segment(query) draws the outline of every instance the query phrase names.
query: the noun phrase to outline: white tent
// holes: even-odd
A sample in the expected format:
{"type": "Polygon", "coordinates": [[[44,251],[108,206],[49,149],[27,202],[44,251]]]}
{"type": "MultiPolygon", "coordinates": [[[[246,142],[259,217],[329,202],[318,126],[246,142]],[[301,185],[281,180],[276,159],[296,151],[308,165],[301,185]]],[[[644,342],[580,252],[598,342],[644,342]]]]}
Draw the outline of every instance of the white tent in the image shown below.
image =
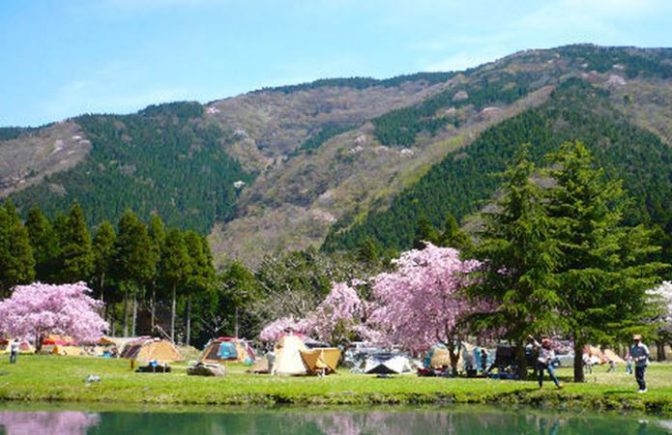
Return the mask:
{"type": "Polygon", "coordinates": [[[287,375],[304,375],[308,372],[300,351],[307,351],[308,349],[300,337],[293,335],[286,335],[279,340],[275,347],[275,360],[272,369],[272,374],[287,375]]]}
{"type": "Polygon", "coordinates": [[[368,374],[399,374],[409,372],[411,371],[411,364],[408,358],[403,355],[388,353],[378,353],[369,356],[365,361],[364,372],[368,374]]]}

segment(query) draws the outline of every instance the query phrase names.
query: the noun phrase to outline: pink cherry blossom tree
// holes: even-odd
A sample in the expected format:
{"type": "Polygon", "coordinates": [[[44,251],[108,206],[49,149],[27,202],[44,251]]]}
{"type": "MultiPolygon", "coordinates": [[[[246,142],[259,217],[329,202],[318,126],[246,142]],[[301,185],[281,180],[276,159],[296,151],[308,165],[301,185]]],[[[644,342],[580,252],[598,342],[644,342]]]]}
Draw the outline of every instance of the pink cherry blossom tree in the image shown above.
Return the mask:
{"type": "Polygon", "coordinates": [[[354,288],[345,283],[332,283],[332,289],[326,297],[307,318],[309,330],[318,339],[334,344],[344,344],[352,341],[355,335],[361,335],[361,328],[366,327],[361,323],[364,315],[365,306],[354,288]]]}
{"type": "Polygon", "coordinates": [[[304,319],[295,319],[291,316],[284,317],[271,322],[263,328],[259,335],[260,340],[267,342],[274,342],[280,339],[281,337],[290,333],[296,335],[306,335],[309,328],[308,322],[304,319]]]}
{"type": "Polygon", "coordinates": [[[461,261],[458,251],[452,248],[442,248],[427,242],[425,249],[407,251],[394,261],[397,267],[395,272],[383,273],[373,278],[373,296],[378,305],[369,318],[369,322],[382,331],[388,343],[400,345],[413,352],[425,351],[438,342],[444,344],[450,352],[452,369],[456,372],[463,333],[459,327],[460,321],[470,314],[489,310],[489,305],[485,303],[475,303],[467,298],[463,291],[471,282],[470,273],[479,266],[479,262],[472,260],[461,261]]]}
{"type": "Polygon", "coordinates": [[[36,349],[40,350],[42,338],[49,333],[68,335],[78,341],[88,343],[94,342],[100,338],[103,332],[108,329],[108,323],[103,320],[99,314],[104,304],[88,295],[92,292],[82,281],[74,284],[55,285],[38,283],[15,287],[10,298],[0,301],[0,331],[17,338],[34,338],[36,349]]]}

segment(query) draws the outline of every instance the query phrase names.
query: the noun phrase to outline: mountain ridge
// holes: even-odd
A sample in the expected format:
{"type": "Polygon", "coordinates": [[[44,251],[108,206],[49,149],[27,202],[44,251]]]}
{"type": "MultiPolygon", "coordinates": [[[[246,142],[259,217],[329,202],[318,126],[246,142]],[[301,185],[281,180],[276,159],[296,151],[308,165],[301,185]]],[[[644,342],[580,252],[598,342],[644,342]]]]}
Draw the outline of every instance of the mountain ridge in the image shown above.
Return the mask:
{"type": "Polygon", "coordinates": [[[336,223],[340,231],[390,207],[397,195],[416,184],[448,155],[467,148],[490,128],[544,104],[557,86],[574,77],[610,92],[610,104],[632,123],[653,133],[669,146],[672,142],[672,48],[603,47],[583,44],[547,49],[524,50],[461,72],[408,74],[387,79],[360,78],[324,79],[302,84],[263,89],[203,104],[183,102],[153,105],[131,115],[85,115],[37,129],[0,129],[0,178],[0,197],[10,195],[24,211],[33,204],[45,205],[52,215],[73,199],[95,204],[96,211],[87,216],[92,226],[104,218],[112,219],[127,206],[141,211],[141,215],[166,214],[169,225],[187,228],[198,223],[200,232],[209,232],[219,263],[235,257],[253,266],[266,254],[321,245],[336,223]],[[147,191],[133,201],[109,195],[107,189],[119,182],[134,191],[147,191]],[[173,175],[184,180],[169,192],[161,188],[169,177],[161,168],[164,164],[170,166],[173,175]],[[150,146],[159,165],[144,174],[142,157],[150,146]],[[107,133],[92,138],[91,119],[106,123],[107,133]],[[202,187],[190,172],[214,173],[202,187]],[[230,161],[233,166],[212,166],[216,159],[230,161]],[[79,185],[91,184],[90,190],[76,194],[79,185]],[[109,160],[91,164],[99,155],[107,155],[109,160]]]}

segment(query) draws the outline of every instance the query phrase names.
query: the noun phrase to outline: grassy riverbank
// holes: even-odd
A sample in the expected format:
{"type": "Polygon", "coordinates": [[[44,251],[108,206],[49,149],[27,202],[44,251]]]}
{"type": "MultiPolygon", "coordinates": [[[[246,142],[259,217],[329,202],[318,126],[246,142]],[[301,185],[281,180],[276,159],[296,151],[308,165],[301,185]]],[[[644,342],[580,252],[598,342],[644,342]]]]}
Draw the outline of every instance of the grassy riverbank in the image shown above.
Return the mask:
{"type": "Polygon", "coordinates": [[[364,375],[356,375],[343,371],[325,378],[307,377],[276,377],[246,374],[244,366],[233,364],[228,366],[228,376],[221,378],[187,377],[184,365],[176,365],[171,374],[139,374],[131,371],[129,361],[55,356],[21,355],[18,365],[10,365],[4,354],[0,364],[0,401],[36,402],[41,401],[213,405],[277,404],[316,405],[420,404],[467,403],[542,406],[546,407],[629,410],[672,415],[672,364],[654,364],[648,369],[649,393],[637,395],[634,378],[624,373],[622,366],[617,373],[607,373],[604,367],[597,368],[584,384],[569,383],[570,369],[560,369],[560,375],[566,387],[558,392],[548,381],[540,391],[534,381],[519,382],[484,379],[466,379],[420,378],[412,374],[383,379],[364,375]],[[83,381],[91,374],[100,376],[101,382],[87,384],[83,381]]]}

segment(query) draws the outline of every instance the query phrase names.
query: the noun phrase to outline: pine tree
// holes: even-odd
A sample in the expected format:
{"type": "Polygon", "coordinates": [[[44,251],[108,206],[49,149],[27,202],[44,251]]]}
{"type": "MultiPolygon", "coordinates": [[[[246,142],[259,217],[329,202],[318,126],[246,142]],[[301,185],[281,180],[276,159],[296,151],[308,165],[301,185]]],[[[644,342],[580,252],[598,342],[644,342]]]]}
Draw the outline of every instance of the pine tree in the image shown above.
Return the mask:
{"type": "Polygon", "coordinates": [[[66,225],[64,231],[61,235],[61,261],[60,282],[69,282],[88,281],[93,271],[94,261],[91,239],[85,219],[83,211],[79,204],[75,203],[71,208],[67,218],[66,225]]]}
{"type": "Polygon", "coordinates": [[[439,238],[440,245],[454,248],[460,251],[463,257],[468,257],[473,249],[474,245],[469,234],[461,230],[456,219],[453,214],[448,213],[445,220],[444,229],[439,238]]]}
{"type": "Polygon", "coordinates": [[[161,275],[160,279],[171,291],[171,324],[170,328],[171,340],[175,342],[175,326],[176,312],[177,288],[184,285],[190,273],[190,268],[191,264],[189,256],[182,233],[176,229],[172,229],[168,231],[163,248],[160,265],[161,275]]]}
{"type": "Polygon", "coordinates": [[[190,265],[190,269],[186,282],[186,319],[185,329],[186,333],[185,342],[188,346],[191,340],[192,314],[192,304],[193,300],[202,298],[208,289],[213,283],[215,276],[215,271],[212,262],[212,257],[209,253],[210,249],[207,240],[193,231],[187,231],[184,235],[185,244],[189,258],[190,265]]]}
{"type": "Polygon", "coordinates": [[[592,341],[606,344],[613,340],[615,335],[639,321],[645,309],[646,299],[645,291],[655,285],[662,264],[649,261],[657,248],[649,242],[650,232],[643,227],[627,227],[623,225],[623,209],[626,204],[620,180],[609,180],[602,169],[595,168],[591,154],[581,142],[569,142],[562,145],[559,151],[552,155],[553,168],[549,172],[556,182],[549,192],[548,209],[552,218],[561,253],[557,269],[562,310],[561,314],[574,341],[575,350],[574,371],[574,381],[580,382],[584,381],[582,354],[584,345],[592,341]]]}
{"type": "Polygon", "coordinates": [[[484,213],[484,227],[480,234],[480,243],[474,250],[475,257],[483,263],[479,281],[470,290],[470,294],[492,301],[496,308],[494,312],[474,317],[476,324],[491,328],[504,328],[506,337],[516,345],[516,357],[520,378],[527,377],[526,362],[523,346],[528,335],[557,326],[559,322],[556,309],[560,302],[555,290],[557,286],[553,274],[556,265],[558,252],[555,242],[551,236],[551,223],[543,206],[541,188],[530,180],[535,171],[535,166],[528,158],[528,146],[522,146],[513,163],[504,173],[505,179],[495,209],[484,213]]]}
{"type": "Polygon", "coordinates": [[[422,249],[425,245],[426,241],[433,244],[439,244],[440,235],[436,229],[429,220],[425,214],[421,214],[418,220],[416,227],[416,231],[413,242],[413,249],[422,249]]]}
{"type": "Polygon", "coordinates": [[[356,255],[357,260],[368,264],[373,265],[377,264],[380,260],[381,254],[381,247],[373,237],[367,236],[361,243],[357,250],[356,255]]]}
{"type": "Polygon", "coordinates": [[[56,266],[59,260],[59,254],[60,250],[58,238],[50,222],[39,208],[33,207],[29,212],[25,224],[29,234],[30,241],[35,259],[36,280],[45,283],[57,281],[58,270],[56,266]]]}
{"type": "Polygon", "coordinates": [[[35,262],[28,232],[21,220],[11,200],[6,200],[4,207],[0,207],[0,295],[6,295],[9,289],[18,284],[27,284],[33,281],[35,277],[35,262]]]}
{"type": "Polygon", "coordinates": [[[234,335],[238,338],[240,329],[240,311],[254,303],[260,297],[260,290],[259,285],[253,273],[238,261],[234,261],[225,269],[220,278],[221,287],[216,300],[216,309],[225,312],[229,312],[233,311],[234,317],[233,321],[234,327],[234,335]]]}
{"type": "Polygon", "coordinates": [[[115,253],[116,234],[113,225],[106,220],[101,223],[96,232],[94,237],[92,246],[94,259],[94,273],[95,281],[101,301],[105,300],[104,296],[106,285],[106,281],[113,269],[113,264],[115,253]]]}
{"type": "Polygon", "coordinates": [[[151,248],[149,254],[154,265],[154,272],[150,280],[151,295],[150,298],[150,321],[151,329],[154,330],[156,319],[156,295],[157,287],[160,271],[160,266],[161,252],[166,236],[165,225],[162,219],[154,213],[150,218],[148,226],[148,233],[151,243],[151,248]]]}
{"type": "Polygon", "coordinates": [[[132,299],[132,312],[131,333],[135,335],[135,330],[137,318],[138,299],[141,295],[144,287],[152,276],[153,270],[152,258],[148,253],[152,247],[146,227],[131,210],[127,210],[122,216],[118,225],[118,234],[115,249],[115,274],[117,279],[121,284],[124,290],[124,335],[128,335],[128,302],[129,292],[132,299]]]}

